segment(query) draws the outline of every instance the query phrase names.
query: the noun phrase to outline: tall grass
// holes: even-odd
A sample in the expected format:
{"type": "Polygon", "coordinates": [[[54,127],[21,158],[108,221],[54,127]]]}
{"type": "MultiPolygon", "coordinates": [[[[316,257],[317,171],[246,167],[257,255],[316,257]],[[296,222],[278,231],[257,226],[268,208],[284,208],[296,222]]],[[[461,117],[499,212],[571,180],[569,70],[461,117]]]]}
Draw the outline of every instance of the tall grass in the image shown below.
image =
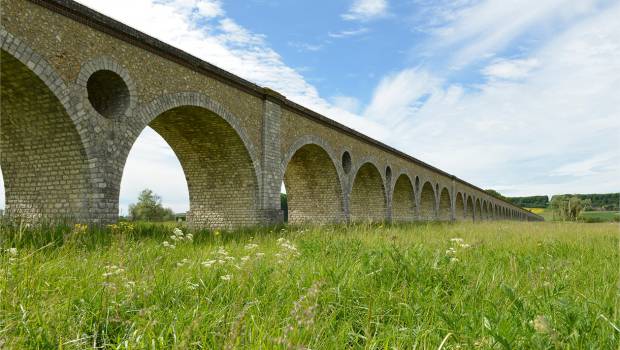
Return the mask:
{"type": "Polygon", "coordinates": [[[616,349],[620,343],[618,292],[619,241],[617,224],[582,224],[493,222],[477,224],[432,224],[262,228],[227,232],[194,232],[191,240],[173,233],[174,226],[142,224],[102,229],[66,226],[28,228],[3,224],[0,228],[0,348],[100,348],[113,349],[168,348],[296,348],[328,349],[357,348],[439,348],[447,349],[492,348],[581,348],[616,349]]]}

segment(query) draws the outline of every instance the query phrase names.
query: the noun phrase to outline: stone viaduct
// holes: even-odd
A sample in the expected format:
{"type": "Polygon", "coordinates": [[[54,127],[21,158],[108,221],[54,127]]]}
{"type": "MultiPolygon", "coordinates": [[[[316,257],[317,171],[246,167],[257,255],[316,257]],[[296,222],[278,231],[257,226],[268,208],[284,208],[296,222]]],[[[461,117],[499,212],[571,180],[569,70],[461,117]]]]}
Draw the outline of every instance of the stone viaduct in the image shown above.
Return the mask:
{"type": "Polygon", "coordinates": [[[0,161],[6,193],[6,216],[36,221],[60,219],[105,224],[118,219],[120,183],[126,159],[134,142],[145,127],[150,126],[164,138],[178,157],[186,177],[190,198],[189,222],[195,227],[229,227],[270,224],[283,221],[279,194],[283,181],[289,197],[289,221],[320,223],[368,221],[459,220],[488,220],[492,219],[541,220],[539,216],[488,194],[479,188],[292,102],[276,92],[247,81],[76,3],[65,0],[0,0],[2,14],[0,27],[1,61],[0,161]]]}

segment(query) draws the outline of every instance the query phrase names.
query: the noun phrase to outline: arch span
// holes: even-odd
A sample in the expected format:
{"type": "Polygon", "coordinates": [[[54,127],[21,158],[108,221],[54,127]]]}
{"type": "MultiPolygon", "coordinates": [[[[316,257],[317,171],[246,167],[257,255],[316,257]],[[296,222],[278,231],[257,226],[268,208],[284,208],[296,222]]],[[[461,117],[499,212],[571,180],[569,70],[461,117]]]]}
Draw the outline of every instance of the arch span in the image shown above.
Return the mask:
{"type": "Polygon", "coordinates": [[[415,214],[415,199],[413,186],[411,180],[407,174],[401,174],[397,179],[394,186],[392,197],[392,220],[396,222],[413,221],[415,214]]]}
{"type": "Polygon", "coordinates": [[[336,166],[326,150],[317,144],[309,143],[296,149],[286,165],[283,178],[287,193],[288,211],[288,219],[290,223],[310,222],[315,223],[327,223],[343,221],[344,215],[342,189],[336,166]]]}
{"type": "Polygon", "coordinates": [[[427,181],[424,183],[420,192],[420,219],[429,221],[437,218],[436,212],[436,208],[435,191],[431,183],[427,181]]]}
{"type": "Polygon", "coordinates": [[[0,65],[2,79],[0,121],[0,163],[2,167],[6,193],[6,213],[8,217],[35,221],[44,220],[48,221],[63,220],[85,221],[89,218],[90,195],[90,183],[88,159],[82,140],[67,108],[66,93],[63,82],[48,65],[41,68],[45,61],[39,61],[35,71],[4,49],[1,50],[0,65]],[[40,69],[44,74],[34,73],[40,69]]]}
{"type": "Polygon", "coordinates": [[[462,221],[466,219],[466,212],[465,203],[463,199],[463,196],[461,192],[457,192],[455,204],[454,208],[455,216],[455,220],[462,221]]]}
{"type": "Polygon", "coordinates": [[[190,204],[187,220],[190,226],[199,228],[206,227],[212,228],[219,227],[228,228],[253,225],[260,223],[260,214],[258,206],[258,181],[252,159],[241,137],[229,122],[213,111],[197,105],[185,105],[172,108],[164,111],[151,120],[148,125],[164,139],[172,149],[179,160],[187,181],[190,204]]]}
{"type": "Polygon", "coordinates": [[[440,193],[439,202],[438,218],[442,221],[452,221],[452,206],[450,193],[446,187],[443,187],[440,193]]]}
{"type": "Polygon", "coordinates": [[[351,191],[349,207],[350,209],[350,219],[353,222],[370,221],[384,221],[386,218],[386,199],[385,190],[382,177],[377,167],[372,162],[366,162],[358,169],[355,175],[351,191]]]}

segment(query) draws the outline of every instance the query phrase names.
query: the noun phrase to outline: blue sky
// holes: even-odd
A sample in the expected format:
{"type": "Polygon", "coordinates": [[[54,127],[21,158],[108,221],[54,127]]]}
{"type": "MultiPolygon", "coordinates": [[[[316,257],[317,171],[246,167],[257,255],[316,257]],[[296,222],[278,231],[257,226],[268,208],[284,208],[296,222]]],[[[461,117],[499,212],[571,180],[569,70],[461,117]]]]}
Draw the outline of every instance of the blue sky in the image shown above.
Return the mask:
{"type": "MultiPolygon", "coordinates": [[[[237,1],[199,0],[79,0],[86,5],[256,83],[273,88],[290,99],[393,146],[479,186],[496,189],[507,195],[557,194],[571,192],[618,192],[620,183],[620,1],[586,0],[454,0],[373,0],[303,1],[257,0],[237,1]]],[[[145,185],[162,195],[165,204],[178,211],[187,210],[187,188],[178,162],[164,141],[151,130],[145,130],[129,156],[121,190],[121,207],[124,212],[145,185]]]]}

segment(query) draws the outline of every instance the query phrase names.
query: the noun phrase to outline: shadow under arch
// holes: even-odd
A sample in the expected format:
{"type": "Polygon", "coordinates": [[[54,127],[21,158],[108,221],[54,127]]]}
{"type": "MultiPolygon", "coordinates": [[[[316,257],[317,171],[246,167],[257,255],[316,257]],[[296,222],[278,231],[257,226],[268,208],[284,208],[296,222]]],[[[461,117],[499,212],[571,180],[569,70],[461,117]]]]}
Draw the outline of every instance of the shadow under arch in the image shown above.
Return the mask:
{"type": "Polygon", "coordinates": [[[400,222],[413,221],[415,218],[415,201],[414,188],[410,177],[407,174],[403,173],[398,176],[395,182],[391,198],[392,198],[392,222],[400,222]]]}
{"type": "Polygon", "coordinates": [[[457,192],[454,209],[455,211],[455,220],[460,221],[462,221],[466,219],[465,214],[465,203],[463,199],[463,196],[461,192],[457,192]]]}
{"type": "Polygon", "coordinates": [[[361,222],[365,221],[374,222],[380,222],[386,220],[387,211],[386,200],[386,193],[385,188],[381,174],[377,167],[371,162],[365,162],[359,167],[355,173],[349,201],[349,213],[351,222],[361,222]]]}
{"type": "MultiPolygon", "coordinates": [[[[2,167],[6,194],[6,217],[31,221],[88,221],[90,202],[90,174],[88,158],[82,138],[71,115],[71,107],[68,103],[68,92],[63,81],[42,58],[36,64],[27,60],[28,55],[35,55],[32,51],[26,48],[19,59],[2,46],[0,64],[2,81],[0,113],[0,163],[2,167]]],[[[10,36],[6,31],[3,35],[10,36]]],[[[17,39],[13,38],[14,45],[17,39]]]]}
{"type": "Polygon", "coordinates": [[[443,187],[440,193],[439,200],[438,212],[438,216],[439,220],[444,221],[449,221],[453,218],[451,213],[452,209],[451,197],[447,187],[443,187]]]}
{"type": "Polygon", "coordinates": [[[340,222],[344,221],[344,208],[341,179],[336,164],[330,155],[328,147],[315,141],[303,139],[292,147],[282,163],[282,175],[287,194],[288,212],[288,221],[293,224],[306,222],[323,224],[340,222]]]}
{"type": "Polygon", "coordinates": [[[423,185],[420,192],[420,209],[419,211],[420,219],[428,221],[435,220],[437,217],[435,194],[435,190],[430,182],[426,181],[423,185]]]}
{"type": "Polygon", "coordinates": [[[466,212],[467,218],[465,219],[470,219],[471,221],[475,221],[475,210],[473,198],[471,195],[469,195],[467,196],[466,207],[466,212]]]}

